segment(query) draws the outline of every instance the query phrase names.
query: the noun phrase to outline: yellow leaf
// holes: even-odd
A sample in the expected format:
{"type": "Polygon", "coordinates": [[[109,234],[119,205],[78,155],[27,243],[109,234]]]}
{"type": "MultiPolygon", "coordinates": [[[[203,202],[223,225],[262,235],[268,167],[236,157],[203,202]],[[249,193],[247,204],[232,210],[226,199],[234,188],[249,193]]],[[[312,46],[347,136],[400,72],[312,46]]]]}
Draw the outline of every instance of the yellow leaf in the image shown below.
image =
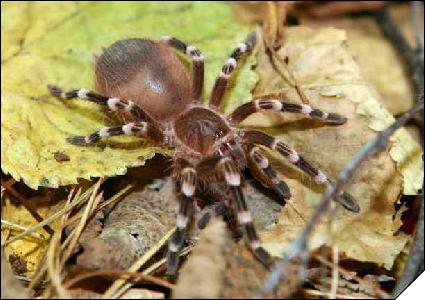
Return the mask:
{"type": "MultiPolygon", "coordinates": [[[[10,261],[11,256],[17,257],[23,267],[21,271],[27,276],[31,277],[37,268],[48,246],[50,236],[42,227],[34,232],[34,234],[30,234],[12,243],[3,249],[10,261]]],[[[22,205],[16,205],[6,194],[2,200],[4,202],[1,213],[1,218],[6,222],[29,228],[37,224],[37,222],[27,209],[22,205]]],[[[58,205],[53,205],[53,206],[44,199],[38,198],[31,198],[31,205],[38,214],[44,218],[48,216],[53,211],[58,210],[58,205]]],[[[8,225],[2,224],[1,242],[3,243],[21,231],[8,225]]],[[[49,225],[55,229],[58,227],[59,222],[57,220],[49,225]]]]}
{"type": "MultiPolygon", "coordinates": [[[[1,160],[2,170],[18,180],[22,178],[27,185],[35,189],[39,186],[55,187],[75,183],[76,179],[124,174],[127,168],[141,165],[156,153],[170,154],[169,150],[150,146],[128,137],[116,138],[99,147],[78,147],[66,143],[65,138],[72,135],[85,135],[117,121],[109,116],[97,105],[74,99],[65,103],[48,95],[46,84],[53,83],[68,88],[92,87],[92,56],[117,40],[128,38],[143,38],[158,39],[164,35],[172,35],[200,48],[206,58],[206,68],[204,92],[206,99],[221,67],[234,47],[253,29],[249,26],[239,24],[235,21],[230,7],[224,3],[178,2],[163,3],[157,2],[59,2],[54,4],[41,2],[9,3],[2,2],[2,18],[1,127],[1,160]],[[69,160],[55,159],[55,155],[69,160]]],[[[240,74],[227,98],[232,99],[248,99],[257,79],[250,66],[256,61],[253,58],[240,69],[240,74]]]]}

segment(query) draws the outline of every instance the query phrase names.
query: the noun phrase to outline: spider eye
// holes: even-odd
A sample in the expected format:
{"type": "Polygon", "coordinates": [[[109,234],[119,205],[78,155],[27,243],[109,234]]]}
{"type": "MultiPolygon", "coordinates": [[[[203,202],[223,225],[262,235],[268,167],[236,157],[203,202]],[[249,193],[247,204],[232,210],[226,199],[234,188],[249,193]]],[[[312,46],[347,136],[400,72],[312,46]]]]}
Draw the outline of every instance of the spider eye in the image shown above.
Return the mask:
{"type": "Polygon", "coordinates": [[[215,137],[218,138],[222,137],[224,133],[222,130],[219,130],[215,132],[215,137]]]}

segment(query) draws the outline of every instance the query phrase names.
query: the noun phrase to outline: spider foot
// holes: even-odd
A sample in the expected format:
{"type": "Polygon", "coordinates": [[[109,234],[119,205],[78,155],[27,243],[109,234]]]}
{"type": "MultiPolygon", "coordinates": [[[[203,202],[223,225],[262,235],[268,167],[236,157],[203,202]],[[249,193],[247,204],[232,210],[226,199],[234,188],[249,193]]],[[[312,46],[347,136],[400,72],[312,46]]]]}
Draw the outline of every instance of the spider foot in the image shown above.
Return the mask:
{"type": "Polygon", "coordinates": [[[52,96],[59,98],[63,98],[64,93],[62,89],[58,86],[50,84],[49,85],[48,83],[47,88],[52,96]]]}
{"type": "Polygon", "coordinates": [[[285,183],[282,181],[281,181],[275,185],[275,189],[278,194],[283,201],[283,206],[286,202],[286,201],[290,199],[292,195],[291,194],[290,190],[286,183],[285,183]]]}
{"type": "Polygon", "coordinates": [[[167,254],[166,261],[167,261],[166,268],[166,276],[170,277],[171,278],[175,278],[175,277],[177,273],[178,265],[179,261],[178,257],[178,253],[176,252],[169,251],[167,254]]]}
{"type": "Polygon", "coordinates": [[[69,143],[74,145],[85,146],[90,144],[94,142],[95,141],[90,140],[90,137],[82,136],[70,136],[72,137],[67,137],[66,140],[69,143]]]}
{"type": "Polygon", "coordinates": [[[274,263],[274,259],[273,258],[263,247],[260,247],[252,251],[254,255],[257,258],[266,269],[271,270],[272,267],[274,263]]]}
{"type": "Polygon", "coordinates": [[[340,125],[344,124],[347,122],[347,118],[341,115],[335,113],[331,113],[323,112],[317,109],[313,109],[310,113],[310,115],[313,119],[317,119],[325,122],[329,124],[340,125]]]}
{"type": "Polygon", "coordinates": [[[334,113],[328,113],[327,122],[332,124],[339,125],[345,124],[347,122],[347,118],[338,114],[334,113]]]}
{"type": "Polygon", "coordinates": [[[355,201],[353,196],[346,192],[343,192],[343,193],[336,197],[335,196],[335,201],[339,203],[345,208],[350,211],[357,213],[360,212],[360,207],[355,201]]]}

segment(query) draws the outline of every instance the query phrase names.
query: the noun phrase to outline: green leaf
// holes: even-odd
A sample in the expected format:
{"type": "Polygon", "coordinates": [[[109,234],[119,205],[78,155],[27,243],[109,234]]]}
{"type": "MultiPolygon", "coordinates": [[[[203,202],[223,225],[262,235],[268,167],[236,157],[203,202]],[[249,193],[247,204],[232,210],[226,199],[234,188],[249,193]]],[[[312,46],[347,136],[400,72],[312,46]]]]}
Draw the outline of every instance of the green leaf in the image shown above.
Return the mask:
{"type": "MultiPolygon", "coordinates": [[[[65,143],[65,138],[71,135],[85,135],[117,121],[96,105],[79,100],[64,102],[49,96],[45,85],[52,83],[67,88],[92,87],[92,54],[100,54],[103,48],[118,40],[128,38],[143,38],[158,39],[164,35],[171,35],[197,46],[206,58],[206,68],[204,92],[206,99],[216,77],[231,51],[253,28],[235,21],[231,8],[226,3],[200,2],[66,2],[44,3],[39,2],[11,3],[2,2],[2,18],[1,127],[1,169],[18,180],[22,178],[27,185],[33,188],[40,186],[54,187],[76,183],[78,178],[85,178],[123,174],[127,168],[141,165],[156,153],[170,154],[170,150],[153,147],[134,138],[126,137],[110,139],[103,146],[79,147],[65,143]],[[69,160],[55,160],[55,153],[68,156],[69,160]]],[[[249,99],[258,77],[250,68],[256,61],[252,58],[240,69],[238,78],[234,82],[234,87],[227,96],[230,104],[249,99]]]]}

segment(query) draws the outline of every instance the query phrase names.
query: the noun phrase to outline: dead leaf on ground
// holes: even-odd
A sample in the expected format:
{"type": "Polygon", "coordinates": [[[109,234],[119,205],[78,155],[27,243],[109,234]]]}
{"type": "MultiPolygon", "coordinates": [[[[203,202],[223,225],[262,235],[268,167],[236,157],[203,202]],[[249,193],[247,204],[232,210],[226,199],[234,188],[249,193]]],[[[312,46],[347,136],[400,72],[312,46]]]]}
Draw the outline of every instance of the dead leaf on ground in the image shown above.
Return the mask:
{"type": "MultiPolygon", "coordinates": [[[[263,281],[266,277],[268,273],[267,269],[257,260],[248,249],[243,241],[237,243],[232,239],[223,221],[214,218],[201,234],[198,242],[194,249],[181,269],[178,281],[172,295],[174,299],[209,298],[234,299],[248,299],[257,297],[263,281]]],[[[273,298],[280,299],[288,298],[298,290],[300,282],[296,274],[299,266],[295,264],[288,266],[295,274],[281,284],[279,289],[273,296],[273,298]]]]}
{"type": "MultiPolygon", "coordinates": [[[[376,21],[371,17],[360,17],[354,18],[346,16],[322,19],[312,19],[307,17],[301,18],[300,22],[304,25],[314,27],[333,26],[347,31],[347,40],[355,58],[360,67],[363,74],[367,80],[377,91],[382,96],[378,98],[393,115],[397,115],[409,109],[413,104],[415,100],[410,81],[406,73],[403,61],[395,48],[388,39],[384,37],[376,21]]],[[[411,10],[410,5],[402,4],[393,4],[388,7],[389,13],[401,31],[412,46],[414,42],[410,13],[411,15],[411,10]]],[[[422,29],[423,27],[423,16],[422,18],[422,29]]]]}
{"type": "MultiPolygon", "coordinates": [[[[342,126],[332,127],[285,114],[257,114],[244,121],[245,126],[258,127],[292,146],[307,159],[323,170],[330,178],[334,178],[355,154],[369,139],[392,123],[394,119],[382,106],[378,100],[379,95],[374,91],[363,77],[361,70],[356,63],[348,46],[345,31],[334,29],[312,29],[305,27],[286,28],[283,46],[278,53],[283,58],[287,57],[289,67],[313,106],[329,112],[336,112],[348,117],[348,122],[342,126]]],[[[325,221],[317,226],[310,245],[314,248],[323,244],[336,245],[350,257],[362,261],[370,261],[378,263],[388,269],[392,267],[394,260],[406,243],[408,236],[397,231],[401,225],[400,213],[396,214],[394,204],[401,194],[416,194],[422,185],[423,164],[419,145],[409,136],[405,129],[401,129],[393,136],[388,150],[369,159],[356,173],[352,180],[348,191],[357,199],[361,207],[361,213],[355,214],[338,209],[337,213],[332,216],[332,226],[325,221]]],[[[281,174],[293,192],[292,205],[308,220],[324,191],[300,172],[277,160],[278,155],[270,154],[281,174]]],[[[304,226],[304,222],[295,214],[290,206],[286,206],[278,224],[274,229],[263,231],[262,236],[267,249],[275,255],[283,255],[304,226]]],[[[271,66],[269,59],[260,48],[257,58],[258,62],[256,70],[260,76],[260,81],[255,91],[256,94],[266,94],[272,92],[283,92],[286,98],[295,102],[300,101],[296,94],[271,66]]]]}

